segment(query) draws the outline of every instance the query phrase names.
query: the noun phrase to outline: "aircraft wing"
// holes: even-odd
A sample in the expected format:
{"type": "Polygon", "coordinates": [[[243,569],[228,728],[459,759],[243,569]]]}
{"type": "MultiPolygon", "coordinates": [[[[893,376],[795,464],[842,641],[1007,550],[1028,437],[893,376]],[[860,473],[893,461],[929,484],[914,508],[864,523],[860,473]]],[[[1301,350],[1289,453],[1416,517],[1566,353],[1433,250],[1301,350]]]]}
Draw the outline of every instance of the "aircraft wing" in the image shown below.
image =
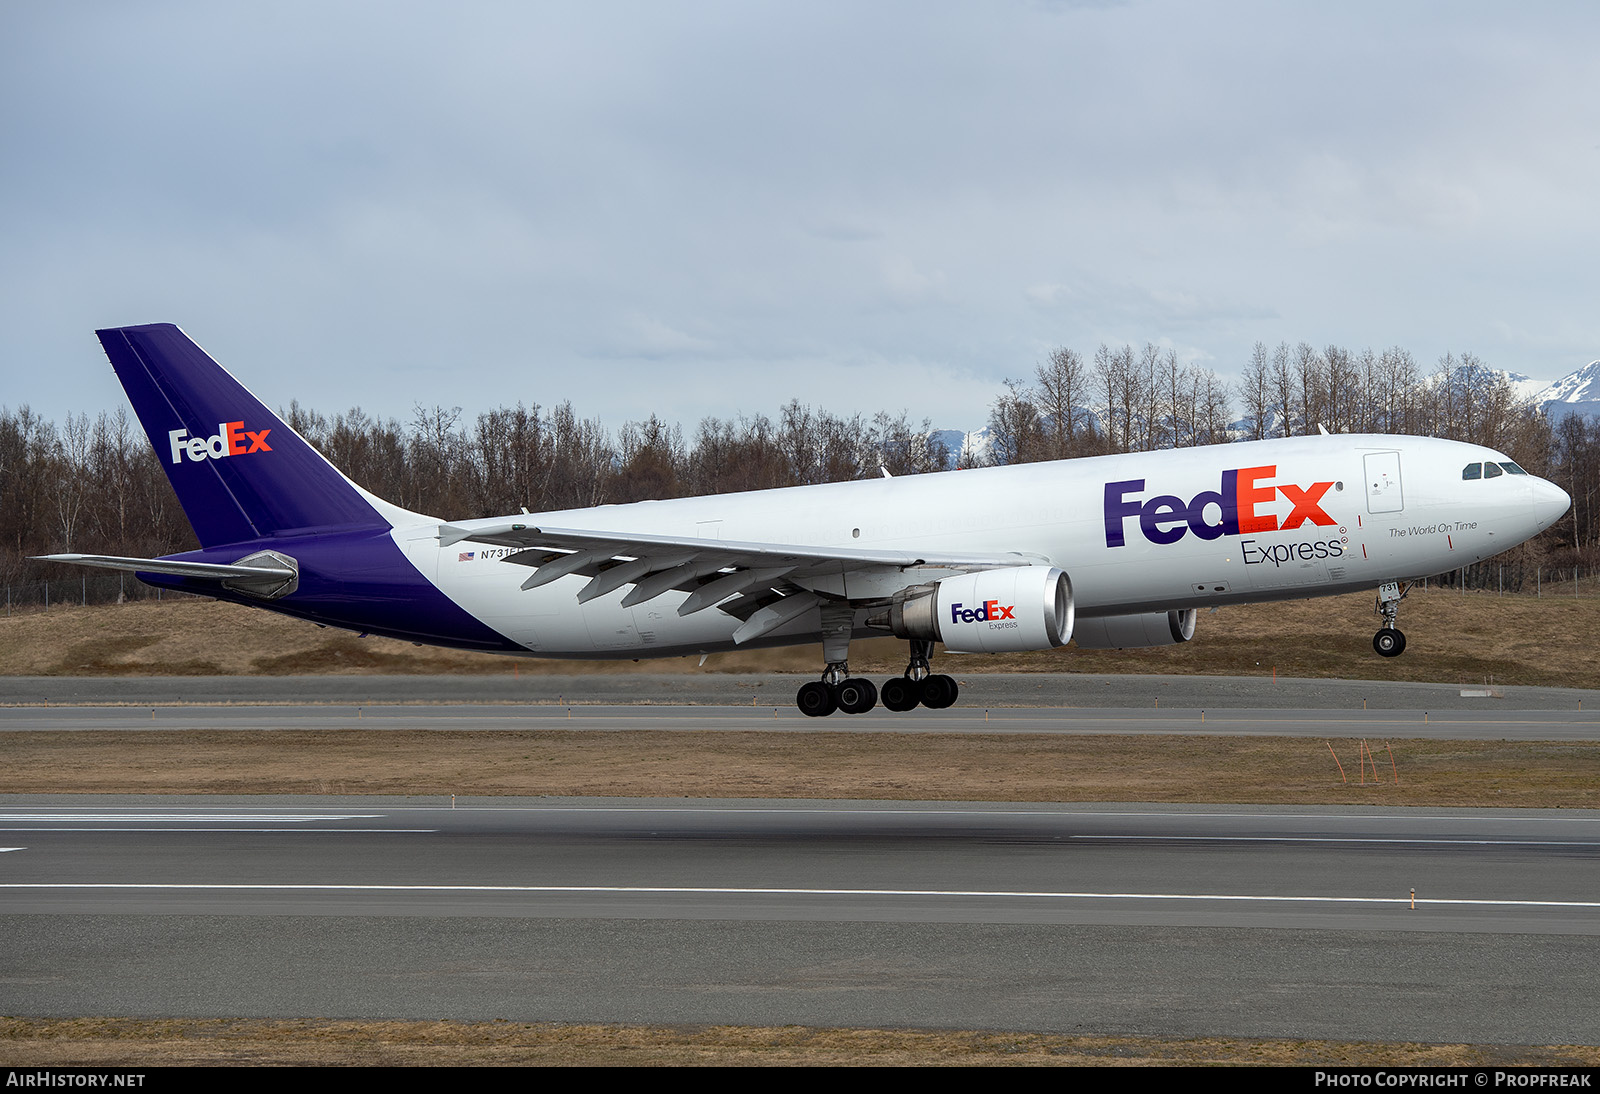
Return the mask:
{"type": "Polygon", "coordinates": [[[678,609],[680,616],[715,606],[758,629],[734,640],[743,641],[791,619],[819,599],[805,589],[806,579],[848,574],[895,573],[911,569],[975,570],[1027,565],[1039,560],[1020,554],[978,554],[854,548],[696,538],[547,527],[501,521],[493,524],[441,525],[438,534],[442,547],[466,541],[519,549],[503,560],[535,568],[521,586],[529,590],[574,573],[591,579],[577,594],[582,603],[630,584],[634,586],[621,603],[629,607],[676,589],[690,594],[678,609]]]}

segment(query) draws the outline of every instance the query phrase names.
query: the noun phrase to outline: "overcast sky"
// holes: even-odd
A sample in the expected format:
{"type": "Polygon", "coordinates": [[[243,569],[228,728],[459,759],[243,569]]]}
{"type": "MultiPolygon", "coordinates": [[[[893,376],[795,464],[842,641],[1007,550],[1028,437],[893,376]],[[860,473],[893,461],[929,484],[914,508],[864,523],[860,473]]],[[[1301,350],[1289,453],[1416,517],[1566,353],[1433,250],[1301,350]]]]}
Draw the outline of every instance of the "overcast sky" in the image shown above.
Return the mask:
{"type": "Polygon", "coordinates": [[[1407,347],[1427,366],[1446,350],[1474,352],[1496,366],[1551,380],[1599,356],[1600,5],[1435,3],[451,3],[0,3],[0,406],[29,404],[49,417],[124,405],[92,330],[109,325],[175,321],[272,406],[361,407],[409,420],[413,405],[573,404],[613,428],[654,411],[691,429],[704,414],[770,413],[792,397],[841,413],[889,408],[951,428],[977,428],[1004,378],[1029,375],[1053,346],[1156,341],[1233,379],[1255,341],[1407,347]]]}

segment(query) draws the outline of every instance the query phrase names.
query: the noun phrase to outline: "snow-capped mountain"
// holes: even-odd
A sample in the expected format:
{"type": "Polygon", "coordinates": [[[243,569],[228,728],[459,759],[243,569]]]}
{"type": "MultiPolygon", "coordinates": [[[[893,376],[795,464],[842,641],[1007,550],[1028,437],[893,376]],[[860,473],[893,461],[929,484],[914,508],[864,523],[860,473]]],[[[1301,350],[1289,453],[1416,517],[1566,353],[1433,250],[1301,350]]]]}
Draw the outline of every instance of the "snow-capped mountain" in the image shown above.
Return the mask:
{"type": "Polygon", "coordinates": [[[1600,360],[1596,360],[1538,391],[1532,396],[1548,417],[1557,418],[1574,413],[1592,417],[1600,417],[1600,360]]]}
{"type": "Polygon", "coordinates": [[[950,429],[933,431],[932,437],[944,445],[948,468],[980,466],[986,461],[989,443],[989,428],[985,426],[970,432],[950,429]]]}
{"type": "Polygon", "coordinates": [[[1518,399],[1533,399],[1537,402],[1539,394],[1551,386],[1545,381],[1534,379],[1524,374],[1503,370],[1493,370],[1498,374],[1504,376],[1510,383],[1515,394],[1518,399]]]}

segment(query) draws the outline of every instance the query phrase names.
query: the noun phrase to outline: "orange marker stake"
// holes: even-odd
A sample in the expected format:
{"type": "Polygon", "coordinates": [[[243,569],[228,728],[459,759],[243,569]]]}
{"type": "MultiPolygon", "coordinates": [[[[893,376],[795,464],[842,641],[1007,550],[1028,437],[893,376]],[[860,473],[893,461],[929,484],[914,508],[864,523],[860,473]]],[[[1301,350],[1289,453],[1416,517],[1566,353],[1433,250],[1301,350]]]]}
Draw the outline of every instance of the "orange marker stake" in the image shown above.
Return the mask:
{"type": "Polygon", "coordinates": [[[1394,781],[1394,785],[1398,786],[1398,781],[1397,766],[1394,759],[1392,751],[1392,745],[1389,745],[1386,741],[1386,747],[1390,755],[1394,781]]]}
{"type": "Polygon", "coordinates": [[[1330,742],[1325,742],[1339,769],[1343,782],[1347,785],[1348,781],[1347,776],[1342,767],[1342,763],[1338,760],[1337,755],[1332,748],[1330,742]]]}

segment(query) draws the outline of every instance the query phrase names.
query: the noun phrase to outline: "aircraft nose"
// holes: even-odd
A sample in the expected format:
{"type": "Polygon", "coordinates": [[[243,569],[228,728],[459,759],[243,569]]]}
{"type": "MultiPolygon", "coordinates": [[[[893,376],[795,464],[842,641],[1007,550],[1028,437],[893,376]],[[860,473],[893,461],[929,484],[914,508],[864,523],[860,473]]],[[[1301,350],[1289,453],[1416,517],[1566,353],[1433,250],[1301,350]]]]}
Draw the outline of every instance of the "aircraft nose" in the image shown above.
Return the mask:
{"type": "Polygon", "coordinates": [[[1531,481],[1533,509],[1541,529],[1552,524],[1570,508],[1571,498],[1565,490],[1550,481],[1530,475],[1531,481]]]}

